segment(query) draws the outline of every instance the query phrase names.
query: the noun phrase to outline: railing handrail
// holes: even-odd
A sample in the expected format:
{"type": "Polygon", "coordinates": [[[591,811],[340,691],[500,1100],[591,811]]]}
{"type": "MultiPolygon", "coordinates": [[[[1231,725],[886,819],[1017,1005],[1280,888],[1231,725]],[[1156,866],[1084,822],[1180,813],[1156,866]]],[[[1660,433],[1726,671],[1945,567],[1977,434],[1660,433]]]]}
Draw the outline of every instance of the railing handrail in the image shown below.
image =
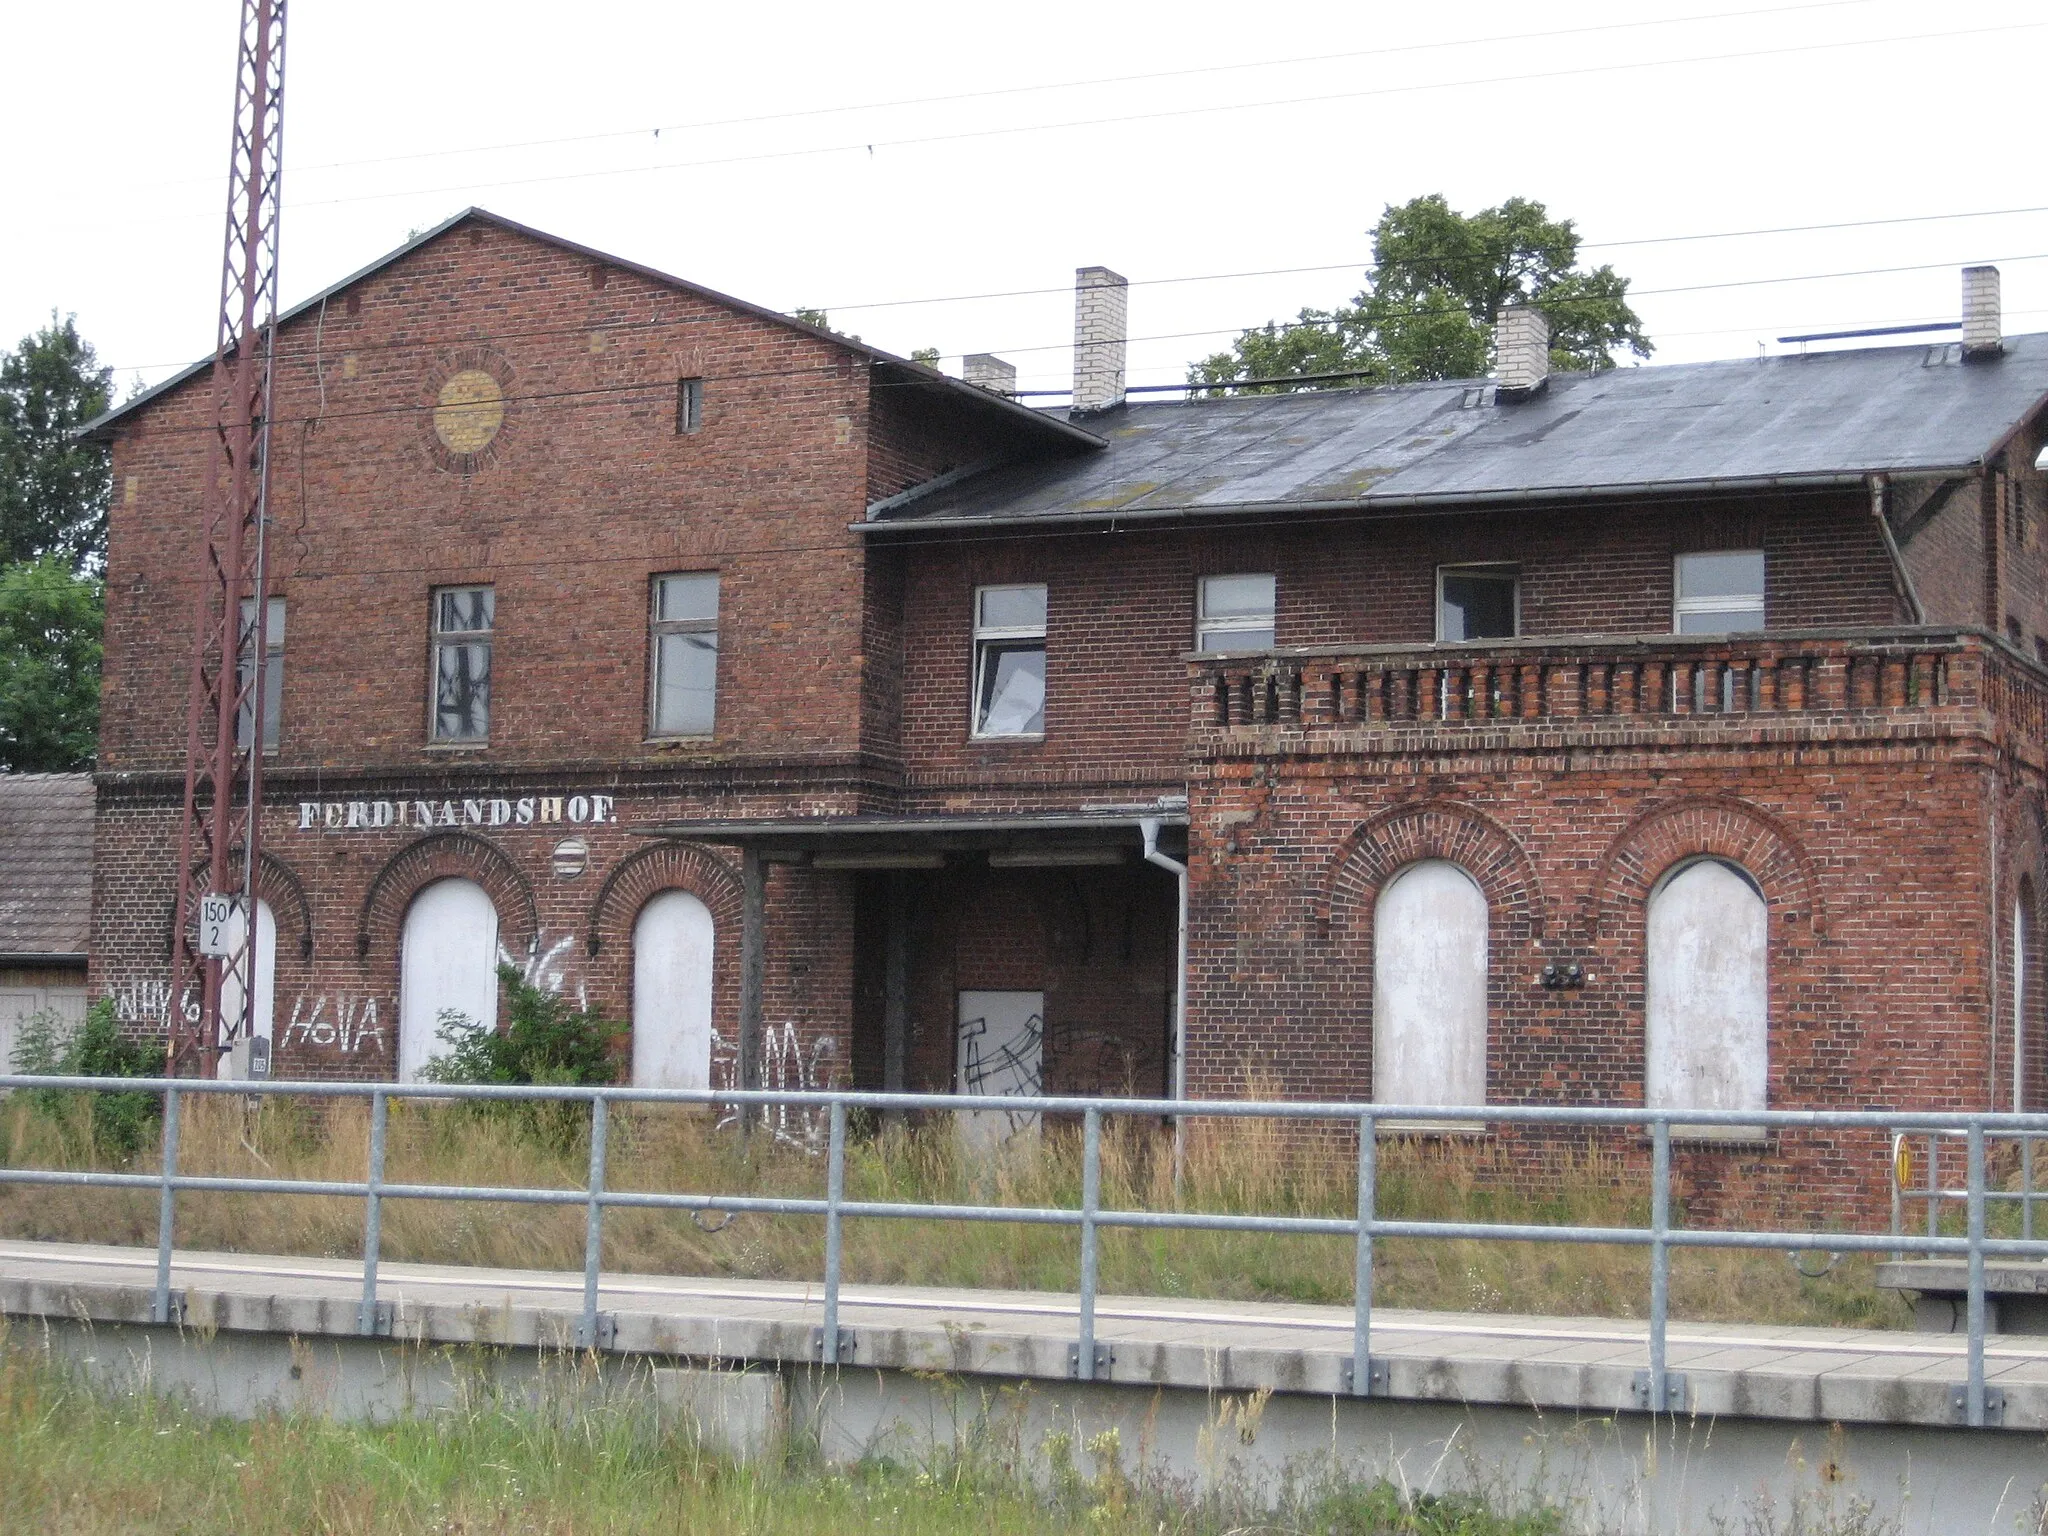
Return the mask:
{"type": "Polygon", "coordinates": [[[1650,1249],[1649,1368],[1636,1373],[1635,1404],[1657,1415],[1684,1409],[1687,1384],[1666,1363],[1670,1254],[1676,1248],[1816,1249],[1960,1256],[1968,1261],[1967,1377],[1958,1402],[1964,1422],[1975,1427],[1998,1422],[2003,1397],[1984,1383],[1985,1263],[1988,1257],[2048,1258],[2048,1240],[1998,1238],[1987,1233],[1986,1137],[2017,1134],[2026,1148],[2048,1131],[2048,1113],[1870,1110],[1695,1110],[1633,1106],[1410,1106],[1318,1101],[991,1096],[818,1090],[656,1089],[619,1084],[511,1085],[88,1077],[0,1074],[0,1088],[162,1093],[164,1097],[161,1161],[157,1173],[0,1167],[0,1183],[158,1189],[160,1198],[153,1320],[170,1323],[175,1199],[178,1192],[359,1197],[366,1200],[362,1294],[356,1329],[367,1337],[386,1331],[377,1295],[382,1203],[391,1198],[585,1206],[587,1213],[579,1347],[600,1347],[599,1272],[604,1211],[623,1207],[824,1217],[826,1225],[824,1316],[815,1354],[827,1369],[841,1364],[848,1339],[838,1327],[843,1225],[847,1218],[981,1221],[1075,1227],[1082,1238],[1072,1375],[1094,1381],[1112,1365],[1095,1337],[1099,1229],[1216,1230],[1352,1237],[1357,1249],[1349,1394],[1363,1397],[1385,1388],[1370,1352],[1372,1247],[1375,1237],[1616,1244],[1650,1249]],[[1645,1127],[1653,1148],[1650,1220],[1641,1227],[1386,1219],[1376,1209],[1376,1148],[1380,1139],[1432,1122],[1645,1127]],[[1359,1137],[1358,1214],[1336,1217],[1104,1209],[1101,1202],[1101,1128],[1109,1117],[1335,1119],[1354,1125],[1359,1137]],[[1887,1130],[1895,1199],[1891,1233],[1674,1229],[1670,1212],[1672,1143],[1692,1126],[1887,1130]],[[910,1112],[1076,1114],[1084,1121],[1080,1206],[1029,1207],[848,1200],[843,1189],[849,1109],[910,1112]],[[619,1102],[828,1110],[825,1198],[614,1190],[605,1186],[609,1108],[619,1102]],[[393,1100],[586,1102],[591,1105],[590,1166],[582,1188],[409,1184],[385,1180],[388,1107],[393,1100]],[[177,1167],[182,1100],[194,1093],[268,1097],[288,1095],[371,1100],[368,1168],[363,1180],[309,1180],[184,1174],[177,1167]],[[1898,1229],[1898,1149],[1902,1135],[1939,1137],[1955,1129],[1968,1139],[1967,1235],[1906,1235],[1898,1229]]]}

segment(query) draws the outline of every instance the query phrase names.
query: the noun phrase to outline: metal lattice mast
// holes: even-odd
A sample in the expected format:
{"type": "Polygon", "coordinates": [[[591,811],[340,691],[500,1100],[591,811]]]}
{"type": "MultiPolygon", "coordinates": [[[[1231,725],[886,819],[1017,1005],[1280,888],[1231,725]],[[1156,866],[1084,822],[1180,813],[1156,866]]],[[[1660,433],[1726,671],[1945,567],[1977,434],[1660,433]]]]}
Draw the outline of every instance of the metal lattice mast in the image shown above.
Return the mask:
{"type": "Polygon", "coordinates": [[[236,1032],[247,1028],[255,991],[255,878],[259,857],[268,580],[264,537],[277,289],[285,0],[243,0],[219,322],[213,369],[213,431],[209,439],[189,697],[185,787],[173,935],[168,1069],[174,1074],[209,1074],[236,1032]],[[224,955],[202,955],[197,926],[203,897],[231,895],[240,906],[239,936],[224,955]]]}

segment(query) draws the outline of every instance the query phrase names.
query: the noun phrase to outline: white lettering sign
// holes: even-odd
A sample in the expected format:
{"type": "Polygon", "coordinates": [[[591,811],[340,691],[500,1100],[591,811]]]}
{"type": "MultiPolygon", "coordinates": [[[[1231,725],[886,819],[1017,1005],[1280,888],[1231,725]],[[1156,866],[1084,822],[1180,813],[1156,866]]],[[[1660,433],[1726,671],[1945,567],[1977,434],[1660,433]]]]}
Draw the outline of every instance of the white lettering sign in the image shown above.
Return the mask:
{"type": "Polygon", "coordinates": [[[616,796],[603,794],[543,795],[512,798],[396,799],[298,802],[297,829],[301,831],[362,832],[395,829],[429,830],[442,828],[616,824],[616,796]]]}

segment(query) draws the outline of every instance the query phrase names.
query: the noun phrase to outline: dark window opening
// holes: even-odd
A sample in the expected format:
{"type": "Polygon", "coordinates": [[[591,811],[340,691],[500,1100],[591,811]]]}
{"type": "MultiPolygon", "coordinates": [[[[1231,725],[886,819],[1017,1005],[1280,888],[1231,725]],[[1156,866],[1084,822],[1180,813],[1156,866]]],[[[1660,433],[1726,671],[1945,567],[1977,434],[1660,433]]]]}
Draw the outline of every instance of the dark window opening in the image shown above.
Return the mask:
{"type": "Polygon", "coordinates": [[[675,430],[678,435],[694,433],[700,429],[702,418],[703,380],[695,377],[679,379],[677,386],[675,430]]]}
{"type": "Polygon", "coordinates": [[[1442,568],[1439,575],[1438,640],[1444,642],[1515,638],[1518,633],[1518,580],[1514,569],[1499,567],[1442,568]]]}

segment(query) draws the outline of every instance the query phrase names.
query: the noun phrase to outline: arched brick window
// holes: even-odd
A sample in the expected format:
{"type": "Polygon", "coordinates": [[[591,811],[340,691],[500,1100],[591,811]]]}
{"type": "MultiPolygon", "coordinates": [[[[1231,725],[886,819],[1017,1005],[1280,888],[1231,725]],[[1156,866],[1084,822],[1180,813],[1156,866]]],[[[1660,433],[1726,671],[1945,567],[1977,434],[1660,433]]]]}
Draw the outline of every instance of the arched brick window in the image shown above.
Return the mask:
{"type": "Polygon", "coordinates": [[[1656,885],[1648,906],[1646,936],[1646,1105],[1653,1109],[1746,1110],[1768,1107],[1768,907],[1756,882],[1740,866],[1716,858],[1699,858],[1680,865],[1656,885]]]}
{"type": "Polygon", "coordinates": [[[460,877],[438,880],[417,893],[406,912],[401,937],[399,1080],[413,1081],[424,1064],[444,1051],[437,1034],[443,1013],[455,1012],[483,1027],[497,1027],[498,912],[481,885],[460,877]]]}
{"type": "Polygon", "coordinates": [[[689,891],[670,889],[656,893],[642,908],[633,926],[632,1083],[647,1087],[700,1088],[709,1087],[713,1006],[715,924],[707,904],[689,891]]]}
{"type": "Polygon", "coordinates": [[[1478,883],[1461,866],[1444,859],[1427,859],[1403,869],[1381,890],[1374,913],[1373,1089],[1375,1102],[1408,1105],[1480,1105],[1486,1098],[1488,947],[1488,907],[1478,883]]]}

